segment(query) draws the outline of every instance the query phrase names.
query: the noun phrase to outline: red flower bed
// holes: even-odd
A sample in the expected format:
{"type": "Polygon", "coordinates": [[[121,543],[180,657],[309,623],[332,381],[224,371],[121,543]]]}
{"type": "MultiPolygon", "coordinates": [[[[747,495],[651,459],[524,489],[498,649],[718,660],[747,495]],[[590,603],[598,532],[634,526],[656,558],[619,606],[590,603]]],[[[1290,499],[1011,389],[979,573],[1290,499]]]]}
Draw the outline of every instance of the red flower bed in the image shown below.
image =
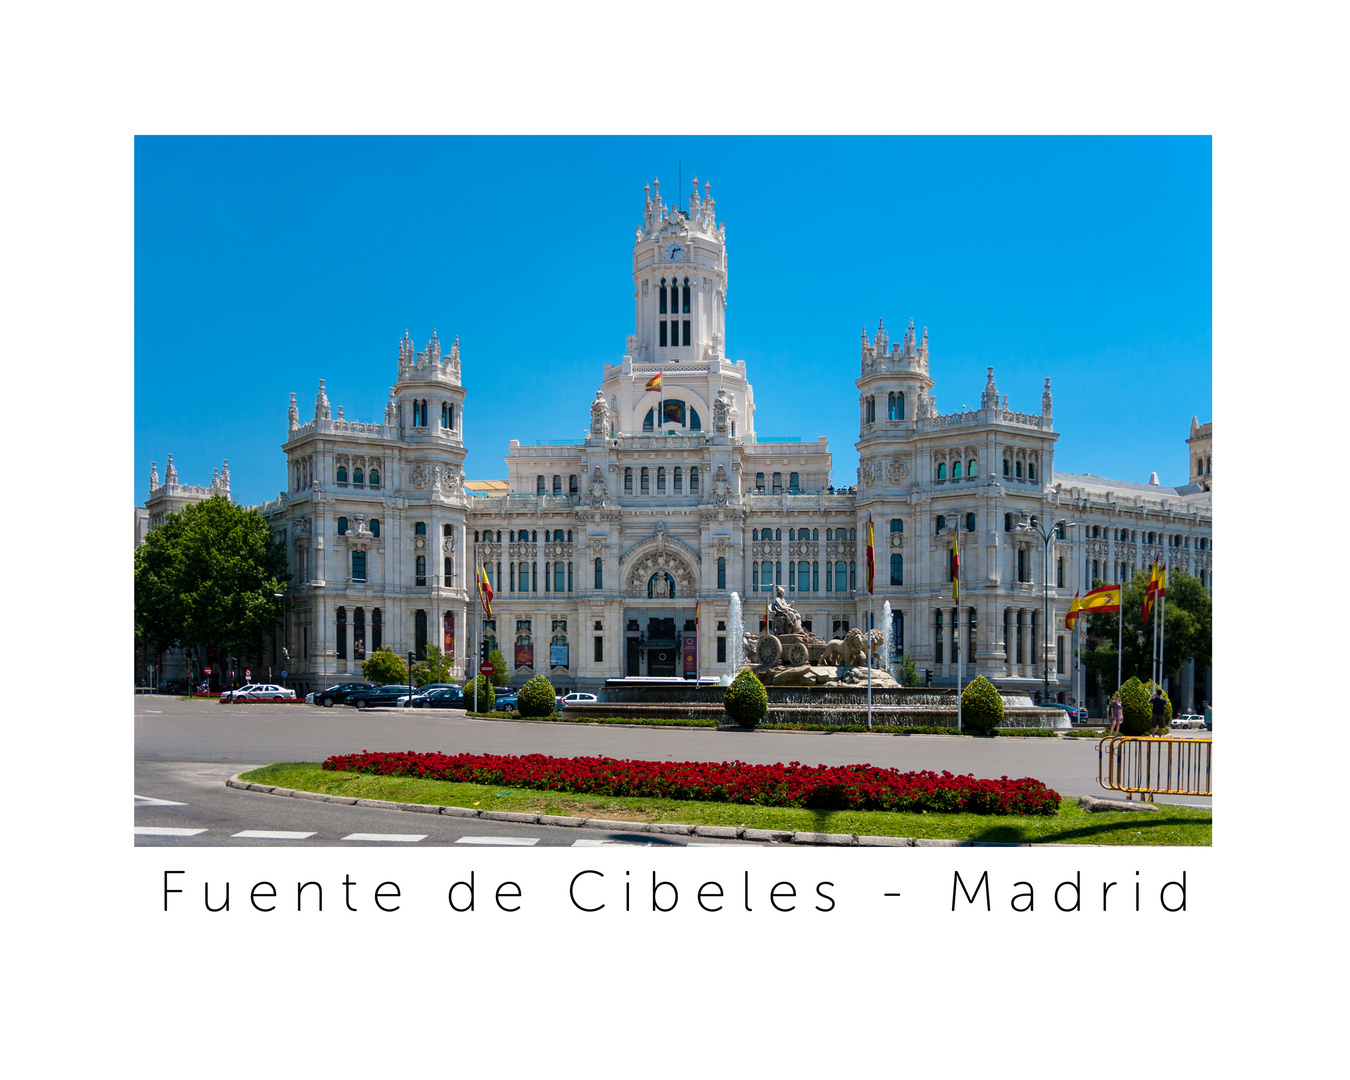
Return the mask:
{"type": "Polygon", "coordinates": [[[753,765],[737,762],[683,762],[622,760],[603,757],[558,758],[539,755],[486,755],[364,751],[358,754],[332,756],[322,763],[323,769],[588,794],[666,798],[783,807],[995,814],[1056,814],[1061,796],[1033,778],[990,780],[929,771],[905,773],[869,765],[805,766],[800,763],[753,765]]]}

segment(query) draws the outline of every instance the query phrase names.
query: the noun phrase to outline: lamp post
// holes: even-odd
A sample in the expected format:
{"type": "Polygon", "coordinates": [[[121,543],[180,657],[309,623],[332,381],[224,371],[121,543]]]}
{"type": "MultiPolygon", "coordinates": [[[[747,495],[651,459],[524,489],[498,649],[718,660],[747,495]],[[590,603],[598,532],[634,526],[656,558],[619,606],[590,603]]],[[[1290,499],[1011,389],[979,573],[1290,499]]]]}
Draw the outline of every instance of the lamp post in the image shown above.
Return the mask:
{"type": "Polygon", "coordinates": [[[285,603],[285,592],[274,592],[273,597],[283,602],[279,606],[281,607],[280,616],[283,626],[283,639],[282,648],[283,672],[282,684],[285,686],[289,670],[288,633],[288,622],[286,618],[285,603]]]}
{"type": "Polygon", "coordinates": [[[1076,526],[1078,522],[1071,522],[1061,519],[1053,523],[1048,529],[1040,525],[1029,522],[1023,511],[1016,526],[1016,531],[1039,536],[1043,542],[1043,593],[1044,597],[1042,654],[1043,660],[1043,693],[1041,705],[1049,702],[1048,679],[1048,645],[1050,637],[1049,602],[1048,552],[1052,540],[1057,532],[1076,526]]]}

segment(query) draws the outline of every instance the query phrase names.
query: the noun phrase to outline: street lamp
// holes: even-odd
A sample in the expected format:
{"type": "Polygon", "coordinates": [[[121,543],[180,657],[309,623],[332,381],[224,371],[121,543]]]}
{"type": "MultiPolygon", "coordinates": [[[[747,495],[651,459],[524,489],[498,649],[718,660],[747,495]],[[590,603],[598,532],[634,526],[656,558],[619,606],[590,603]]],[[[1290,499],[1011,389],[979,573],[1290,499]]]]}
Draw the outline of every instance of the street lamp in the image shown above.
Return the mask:
{"type": "Polygon", "coordinates": [[[1050,638],[1049,600],[1048,553],[1051,542],[1057,532],[1076,526],[1078,522],[1071,522],[1061,519],[1051,525],[1048,529],[1038,524],[1031,524],[1024,512],[1020,514],[1015,531],[1037,535],[1043,540],[1043,585],[1044,595],[1042,652],[1043,660],[1043,688],[1042,705],[1049,702],[1048,677],[1048,646],[1050,638]]]}
{"type": "Polygon", "coordinates": [[[282,646],[283,672],[283,687],[286,683],[286,677],[289,671],[288,630],[285,608],[285,594],[281,592],[274,592],[272,596],[282,601],[280,614],[283,625],[283,642],[282,646]]]}

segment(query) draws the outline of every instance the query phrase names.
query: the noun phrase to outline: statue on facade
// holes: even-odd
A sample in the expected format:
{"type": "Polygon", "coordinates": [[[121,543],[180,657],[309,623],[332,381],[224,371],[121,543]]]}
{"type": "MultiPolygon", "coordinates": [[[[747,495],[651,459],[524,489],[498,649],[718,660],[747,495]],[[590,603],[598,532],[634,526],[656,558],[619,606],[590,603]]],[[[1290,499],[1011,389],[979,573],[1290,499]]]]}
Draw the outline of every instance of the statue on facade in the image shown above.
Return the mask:
{"type": "Polygon", "coordinates": [[[590,431],[593,437],[604,438],[608,432],[609,418],[609,407],[602,391],[598,390],[591,405],[591,418],[590,431]]]}
{"type": "Polygon", "coordinates": [[[714,432],[719,435],[728,434],[729,424],[730,400],[724,388],[719,388],[713,407],[713,422],[714,432]]]}
{"type": "Polygon", "coordinates": [[[773,632],[780,635],[785,634],[802,634],[802,619],[786,596],[786,589],[781,585],[776,585],[774,598],[770,605],[770,611],[772,622],[773,632]]]}

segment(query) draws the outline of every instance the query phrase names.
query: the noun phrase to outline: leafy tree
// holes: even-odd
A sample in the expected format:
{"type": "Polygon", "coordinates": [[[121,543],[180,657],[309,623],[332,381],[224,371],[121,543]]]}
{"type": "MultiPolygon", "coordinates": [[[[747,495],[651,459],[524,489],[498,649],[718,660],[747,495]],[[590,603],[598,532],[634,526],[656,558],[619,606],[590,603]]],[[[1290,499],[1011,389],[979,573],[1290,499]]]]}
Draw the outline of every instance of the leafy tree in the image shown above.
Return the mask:
{"type": "Polygon", "coordinates": [[[407,683],[407,669],[404,659],[384,644],[372,652],[362,664],[362,672],[365,678],[378,685],[401,684],[407,683]]]}
{"type": "Polygon", "coordinates": [[[134,551],[135,624],[157,652],[172,647],[214,647],[218,656],[245,659],[261,655],[266,637],[278,628],[283,609],[280,597],[288,581],[284,543],[274,541],[270,527],[259,513],[236,506],[221,495],[172,513],[134,551]]]}
{"type": "MultiPolygon", "coordinates": [[[[1180,570],[1169,570],[1164,616],[1164,675],[1176,678],[1187,660],[1194,659],[1198,668],[1210,667],[1212,658],[1212,605],[1210,595],[1196,578],[1180,570]]],[[[1146,681],[1151,675],[1151,660],[1155,618],[1151,613],[1148,626],[1142,622],[1142,604],[1150,572],[1140,571],[1122,588],[1123,626],[1123,645],[1120,668],[1122,680],[1134,676],[1146,681]]],[[[1117,661],[1117,614],[1091,614],[1087,619],[1087,646],[1083,652],[1083,663],[1096,671],[1104,686],[1116,683],[1117,661]]]]}
{"type": "Polygon", "coordinates": [[[904,652],[896,665],[896,676],[903,687],[916,687],[920,685],[921,680],[913,657],[904,652]]]}
{"type": "Polygon", "coordinates": [[[517,707],[520,717],[542,717],[552,715],[556,710],[556,691],[545,675],[539,674],[527,680],[519,692],[517,699],[517,707]]]}
{"type": "Polygon", "coordinates": [[[507,686],[510,681],[510,675],[505,657],[499,649],[493,648],[489,655],[489,663],[493,664],[494,672],[490,678],[493,685],[498,687],[507,686]]]}
{"type": "Polygon", "coordinates": [[[487,676],[479,675],[468,681],[463,688],[464,696],[464,708],[470,711],[474,709],[476,687],[478,712],[491,712],[495,707],[495,697],[491,681],[487,676]]]}
{"type": "Polygon", "coordinates": [[[417,685],[424,685],[428,683],[440,683],[453,682],[453,657],[444,655],[438,646],[429,641],[424,646],[422,659],[413,665],[412,673],[417,685]]]}

